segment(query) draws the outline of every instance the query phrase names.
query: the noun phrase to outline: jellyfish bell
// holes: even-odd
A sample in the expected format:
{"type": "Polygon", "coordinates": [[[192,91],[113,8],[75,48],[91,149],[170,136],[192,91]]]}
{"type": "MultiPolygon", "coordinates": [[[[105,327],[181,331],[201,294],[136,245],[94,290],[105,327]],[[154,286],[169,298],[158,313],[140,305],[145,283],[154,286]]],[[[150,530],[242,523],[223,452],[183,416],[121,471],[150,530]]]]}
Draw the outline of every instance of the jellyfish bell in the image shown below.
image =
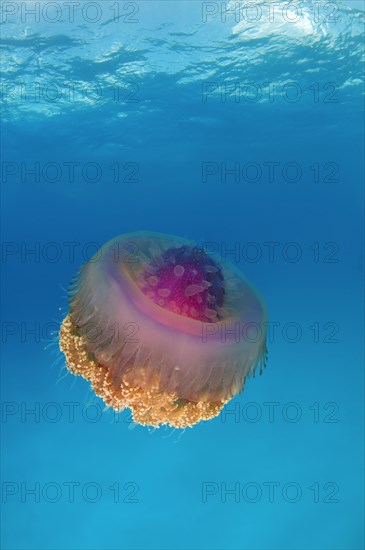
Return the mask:
{"type": "Polygon", "coordinates": [[[130,407],[135,422],[145,425],[156,426],[164,424],[182,428],[215,417],[229,400],[243,389],[245,379],[259,366],[261,372],[266,360],[266,342],[267,310],[264,300],[238,269],[207,253],[193,242],[178,237],[156,233],[139,232],[120,236],[106,243],[90,261],[84,265],[70,285],[69,294],[69,313],[62,324],[60,332],[60,347],[65,355],[67,367],[71,372],[90,381],[94,391],[108,405],[119,411],[130,407]]]}

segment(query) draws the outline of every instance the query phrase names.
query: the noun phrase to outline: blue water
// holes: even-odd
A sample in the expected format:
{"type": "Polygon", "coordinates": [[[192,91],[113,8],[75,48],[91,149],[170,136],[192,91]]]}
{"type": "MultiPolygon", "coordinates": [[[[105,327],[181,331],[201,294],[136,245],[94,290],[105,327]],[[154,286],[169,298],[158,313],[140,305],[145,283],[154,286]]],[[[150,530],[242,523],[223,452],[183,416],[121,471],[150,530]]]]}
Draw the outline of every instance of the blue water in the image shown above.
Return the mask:
{"type": "Polygon", "coordinates": [[[257,3],[246,13],[237,1],[224,17],[220,4],[189,1],[103,2],[76,5],[73,19],[62,1],[33,16],[26,12],[35,2],[3,2],[2,173],[3,268],[2,301],[2,548],[7,549],[364,549],[363,450],[363,162],[363,5],[361,1],[301,4],[300,16],[283,2],[270,21],[267,6],[257,3]],[[57,346],[57,329],[68,308],[65,289],[77,270],[106,241],[122,233],[144,230],[190,237],[238,265],[261,291],[269,307],[268,366],[261,377],[256,376],[216,419],[185,430],[150,430],[133,424],[127,412],[114,416],[90,390],[86,381],[68,374],[57,346]]]}

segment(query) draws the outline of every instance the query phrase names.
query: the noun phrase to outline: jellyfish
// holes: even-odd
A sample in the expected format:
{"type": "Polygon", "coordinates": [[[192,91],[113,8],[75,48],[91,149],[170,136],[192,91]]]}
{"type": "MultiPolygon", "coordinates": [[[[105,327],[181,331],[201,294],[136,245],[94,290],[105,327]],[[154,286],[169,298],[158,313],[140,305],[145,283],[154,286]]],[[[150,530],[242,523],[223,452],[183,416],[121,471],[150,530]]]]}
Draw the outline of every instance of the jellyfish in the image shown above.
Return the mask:
{"type": "Polygon", "coordinates": [[[60,328],[60,349],[65,354],[67,370],[88,380],[95,394],[103,399],[107,406],[119,411],[130,408],[135,423],[156,427],[167,425],[177,428],[184,428],[217,416],[228,401],[242,391],[247,377],[254,374],[258,365],[261,373],[267,359],[266,342],[267,308],[261,295],[239,270],[190,240],[170,235],[155,233],[138,232],[122,235],[108,242],[82,267],[68,287],[69,311],[60,328]]]}

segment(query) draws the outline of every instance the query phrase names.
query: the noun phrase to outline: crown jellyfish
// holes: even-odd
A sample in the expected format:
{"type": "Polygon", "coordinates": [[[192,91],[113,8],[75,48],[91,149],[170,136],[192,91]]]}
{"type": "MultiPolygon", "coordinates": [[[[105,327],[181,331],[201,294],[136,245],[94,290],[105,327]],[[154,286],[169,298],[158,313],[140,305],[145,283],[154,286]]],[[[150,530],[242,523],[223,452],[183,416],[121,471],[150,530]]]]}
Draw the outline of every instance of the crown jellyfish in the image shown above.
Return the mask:
{"type": "Polygon", "coordinates": [[[135,423],[157,427],[164,424],[181,428],[215,417],[229,400],[243,389],[245,380],[259,365],[261,373],[267,357],[266,344],[267,308],[260,294],[235,266],[221,263],[220,259],[189,240],[163,234],[139,232],[120,236],[105,244],[90,261],[83,266],[69,287],[69,313],[62,323],[60,331],[60,348],[65,355],[67,368],[76,375],[80,375],[90,382],[95,393],[104,400],[105,404],[119,411],[130,407],[135,423]]]}

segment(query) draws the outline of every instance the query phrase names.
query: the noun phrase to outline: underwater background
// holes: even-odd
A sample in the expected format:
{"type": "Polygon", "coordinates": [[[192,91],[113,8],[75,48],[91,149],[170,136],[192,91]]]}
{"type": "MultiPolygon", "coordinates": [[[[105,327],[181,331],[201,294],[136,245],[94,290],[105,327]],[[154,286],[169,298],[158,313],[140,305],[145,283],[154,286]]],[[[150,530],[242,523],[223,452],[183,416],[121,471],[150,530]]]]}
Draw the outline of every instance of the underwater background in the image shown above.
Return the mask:
{"type": "Polygon", "coordinates": [[[364,549],[363,409],[364,401],[363,358],[363,75],[362,68],[364,17],[362,1],[324,2],[246,2],[156,1],[103,2],[3,2],[1,7],[2,53],[2,383],[2,549],[364,549]],[[248,379],[244,392],[231,401],[217,418],[185,430],[153,430],[133,424],[127,410],[118,415],[106,410],[84,380],[67,373],[57,342],[58,328],[67,311],[66,287],[78,269],[108,239],[132,231],[156,231],[191,238],[238,266],[265,296],[269,310],[268,363],[263,375],[248,379]]]}

